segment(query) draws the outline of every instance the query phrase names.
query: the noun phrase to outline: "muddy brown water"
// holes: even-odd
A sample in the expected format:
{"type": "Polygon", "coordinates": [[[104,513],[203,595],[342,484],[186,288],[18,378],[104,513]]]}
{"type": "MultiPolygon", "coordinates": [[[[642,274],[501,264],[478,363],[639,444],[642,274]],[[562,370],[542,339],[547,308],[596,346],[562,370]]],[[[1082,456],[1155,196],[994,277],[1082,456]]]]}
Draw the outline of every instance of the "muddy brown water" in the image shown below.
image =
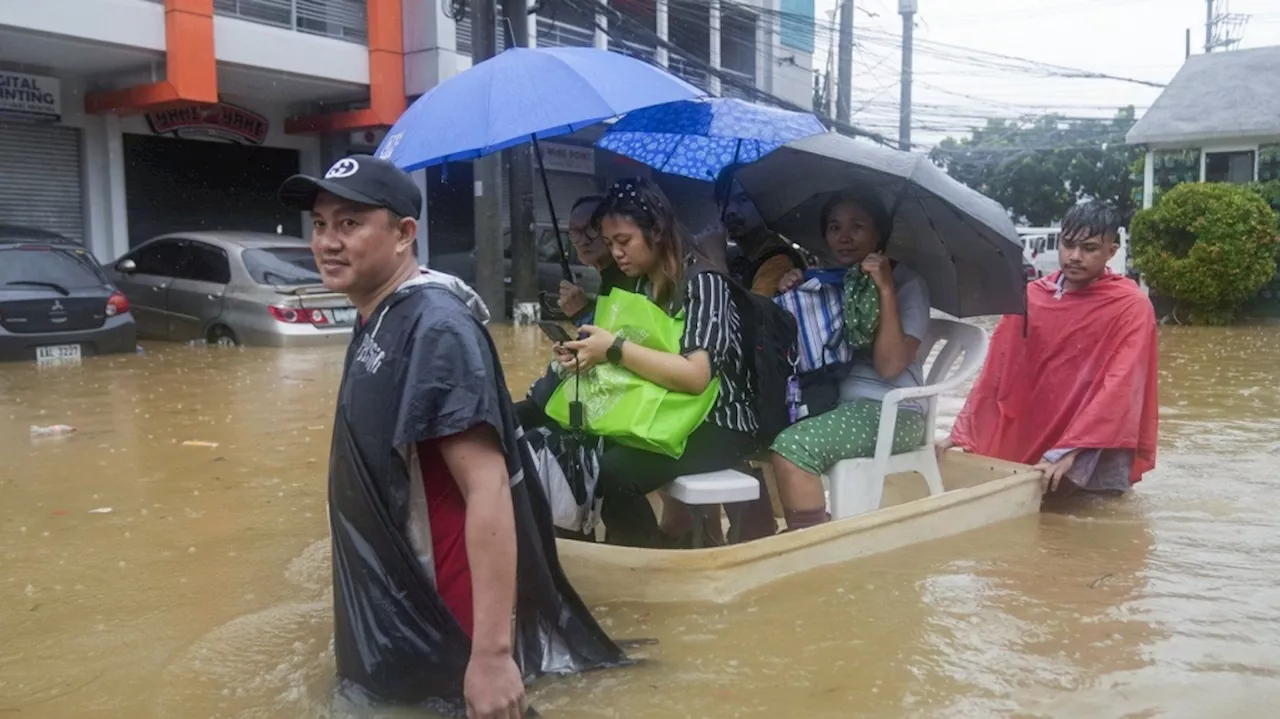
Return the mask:
{"type": "MultiPolygon", "coordinates": [[[[607,605],[594,608],[615,637],[657,637],[642,666],[538,683],[531,696],[545,717],[1274,717],[1280,702],[1280,329],[1161,329],[1162,434],[1159,467],[1128,499],[1077,503],[1040,515],[800,577],[725,605],[607,605]]],[[[324,463],[343,348],[296,350],[214,349],[150,343],[142,356],[89,359],[77,368],[0,367],[0,717],[342,717],[352,711],[334,703],[324,463]],[[71,438],[31,440],[28,427],[63,423],[79,428],[71,438]]],[[[542,367],[545,343],[537,332],[498,327],[495,332],[514,391],[520,395],[542,367]]],[[[962,400],[952,396],[942,410],[948,423],[962,400]]]]}

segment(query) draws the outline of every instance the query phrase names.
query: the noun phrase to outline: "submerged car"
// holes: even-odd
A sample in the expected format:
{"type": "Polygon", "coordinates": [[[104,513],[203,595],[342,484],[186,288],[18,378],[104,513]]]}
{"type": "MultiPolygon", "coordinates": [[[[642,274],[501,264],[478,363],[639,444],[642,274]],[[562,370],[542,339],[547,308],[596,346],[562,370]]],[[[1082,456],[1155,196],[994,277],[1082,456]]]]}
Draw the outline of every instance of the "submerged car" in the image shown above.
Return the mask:
{"type": "Polygon", "coordinates": [[[346,296],[325,289],[309,245],[299,238],[256,232],[217,231],[168,234],[149,240],[117,260],[112,269],[112,278],[129,298],[141,336],[185,342],[202,340],[218,345],[297,346],[348,342],[358,313],[346,296]]]}
{"type": "Polygon", "coordinates": [[[128,300],[106,277],[96,261],[82,246],[50,231],[11,225],[0,225],[0,360],[77,361],[83,356],[136,352],[136,329],[128,300]]]}
{"type": "MultiPolygon", "coordinates": [[[[558,306],[559,285],[563,278],[563,269],[560,263],[560,252],[553,225],[543,223],[535,227],[535,245],[538,249],[537,283],[543,319],[560,320],[565,319],[558,306]]],[[[456,276],[474,289],[476,285],[476,259],[473,251],[457,252],[429,256],[428,268],[456,276]]],[[[588,293],[598,293],[600,282],[599,273],[593,268],[580,264],[566,231],[563,236],[574,281],[588,293]]],[[[510,251],[511,237],[509,229],[505,229],[503,271],[507,317],[511,315],[514,299],[510,251]]]]}

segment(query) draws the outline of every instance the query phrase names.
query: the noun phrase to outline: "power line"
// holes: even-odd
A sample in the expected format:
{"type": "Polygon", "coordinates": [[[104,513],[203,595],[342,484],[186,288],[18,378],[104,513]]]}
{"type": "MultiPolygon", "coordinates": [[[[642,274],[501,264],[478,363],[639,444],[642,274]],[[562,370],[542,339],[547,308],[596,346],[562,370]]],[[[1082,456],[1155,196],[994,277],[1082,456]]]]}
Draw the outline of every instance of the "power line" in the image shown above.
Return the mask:
{"type": "MultiPolygon", "coordinates": [[[[753,82],[745,82],[738,77],[689,54],[687,50],[659,37],[656,33],[629,16],[611,7],[600,0],[565,0],[570,4],[585,12],[589,7],[593,12],[600,12],[634,27],[639,33],[648,37],[657,46],[679,55],[699,66],[704,71],[719,78],[722,83],[728,84],[773,104],[783,108],[817,115],[821,121],[844,134],[867,138],[886,146],[892,146],[892,142],[882,135],[814,112],[813,108],[804,108],[785,99],[759,89],[753,82]]],[[[610,37],[614,37],[612,26],[601,25],[597,20],[596,27],[610,37]]]]}
{"type": "MultiPolygon", "coordinates": [[[[814,108],[804,108],[759,89],[755,84],[732,72],[714,68],[695,51],[660,38],[640,20],[594,0],[565,0],[585,17],[593,17],[598,12],[618,20],[614,27],[597,26],[600,30],[626,46],[637,41],[643,44],[636,49],[644,50],[650,45],[663,48],[710,76],[719,77],[722,83],[768,103],[805,112],[812,112],[814,108]]],[[[910,123],[913,128],[928,132],[969,133],[986,121],[1000,119],[1021,119],[1041,114],[1046,110],[999,114],[980,113],[970,107],[917,104],[919,121],[910,123]]],[[[866,114],[860,126],[844,125],[821,113],[815,113],[826,123],[846,133],[866,137],[885,144],[892,145],[883,135],[866,128],[893,130],[891,123],[876,116],[880,109],[896,112],[898,105],[879,101],[880,95],[898,85],[891,83],[882,85],[875,95],[865,101],[859,111],[866,114]]],[[[676,32],[678,36],[698,42],[702,39],[686,26],[693,24],[696,28],[710,30],[709,18],[684,6],[672,4],[675,15],[687,17],[676,32]]],[[[1060,67],[976,50],[981,55],[1008,58],[1004,63],[1014,62],[1017,70],[1039,74],[1060,67]],[[1041,67],[1028,68],[1025,63],[1032,63],[1041,67]]],[[[769,49],[729,33],[722,39],[755,49],[757,55],[769,49]]],[[[1019,106],[1009,103],[951,93],[987,105],[1000,105],[1016,110],[1019,106]]],[[[1078,105],[1060,107],[1069,110],[1092,109],[1116,111],[1115,107],[1078,105]]],[[[1063,121],[1080,120],[1106,121],[1107,118],[1093,117],[1076,118],[1064,117],[1063,121]]],[[[892,50],[885,53],[873,70],[892,58],[892,50]]],[[[795,15],[766,10],[765,14],[795,15]]],[[[956,47],[938,43],[928,43],[943,48],[956,47]]],[[[927,145],[913,144],[913,148],[928,149],[927,145]]],[[[740,5],[732,0],[722,0],[725,4],[740,5]]],[[[1088,73],[1066,68],[1070,72],[1088,73]]],[[[969,50],[961,47],[956,53],[969,50]]]]}
{"type": "MultiPolygon", "coordinates": [[[[936,41],[920,40],[916,42],[916,50],[924,53],[928,49],[932,49],[933,54],[941,56],[947,54],[962,58],[968,53],[967,60],[974,62],[1001,62],[1014,69],[1036,70],[1057,76],[1078,79],[1102,79],[1134,83],[1160,88],[1166,85],[1146,80],[1052,64],[1030,59],[936,41]],[[1008,62],[1021,64],[1009,66],[1008,62]]],[[[759,14],[797,22],[814,23],[816,37],[823,31],[836,26],[815,16],[778,10],[756,8],[739,0],[722,0],[722,5],[737,5],[759,14]]],[[[866,28],[858,33],[863,38],[871,38],[873,42],[893,42],[897,48],[901,49],[901,37],[875,28],[866,28]]],[[[1130,0],[1131,2],[1148,0],[1130,0]]]]}

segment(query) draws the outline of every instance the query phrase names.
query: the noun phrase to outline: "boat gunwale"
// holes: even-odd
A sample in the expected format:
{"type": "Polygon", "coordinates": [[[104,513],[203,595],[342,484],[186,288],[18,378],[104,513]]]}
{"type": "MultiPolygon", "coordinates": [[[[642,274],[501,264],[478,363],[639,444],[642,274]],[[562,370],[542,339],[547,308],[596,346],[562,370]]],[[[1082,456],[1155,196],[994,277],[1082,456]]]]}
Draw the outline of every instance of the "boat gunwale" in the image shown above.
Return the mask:
{"type": "Polygon", "coordinates": [[[1011,470],[1011,474],[967,487],[947,491],[939,495],[924,497],[874,511],[830,522],[798,532],[787,532],[741,544],[698,549],[645,549],[567,540],[557,541],[560,554],[588,561],[607,562],[619,568],[635,570],[662,570],[687,574],[699,572],[723,572],[829,542],[847,536],[862,533],[903,520],[927,516],[968,504],[1008,491],[1024,483],[1039,483],[1042,474],[1028,466],[983,456],[951,451],[944,461],[968,465],[974,469],[1011,470]]]}

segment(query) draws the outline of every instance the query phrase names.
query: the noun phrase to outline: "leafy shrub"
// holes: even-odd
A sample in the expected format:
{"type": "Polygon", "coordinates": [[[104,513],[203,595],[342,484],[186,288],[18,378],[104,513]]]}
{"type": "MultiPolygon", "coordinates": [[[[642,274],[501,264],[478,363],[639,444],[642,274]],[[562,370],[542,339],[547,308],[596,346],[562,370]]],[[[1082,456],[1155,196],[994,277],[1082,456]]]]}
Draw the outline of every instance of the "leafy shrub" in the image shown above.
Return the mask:
{"type": "MultiPolygon", "coordinates": [[[[1280,180],[1272,180],[1267,182],[1253,183],[1247,186],[1248,188],[1263,198],[1274,211],[1280,214],[1280,180]]],[[[1280,216],[1278,216],[1278,222],[1280,222],[1280,216]]]]}
{"type": "Polygon", "coordinates": [[[1185,183],[1166,191],[1157,206],[1135,214],[1130,230],[1134,262],[1155,294],[1171,297],[1189,312],[1192,323],[1225,324],[1276,275],[1277,217],[1259,193],[1245,187],[1223,183],[1185,183]]]}

